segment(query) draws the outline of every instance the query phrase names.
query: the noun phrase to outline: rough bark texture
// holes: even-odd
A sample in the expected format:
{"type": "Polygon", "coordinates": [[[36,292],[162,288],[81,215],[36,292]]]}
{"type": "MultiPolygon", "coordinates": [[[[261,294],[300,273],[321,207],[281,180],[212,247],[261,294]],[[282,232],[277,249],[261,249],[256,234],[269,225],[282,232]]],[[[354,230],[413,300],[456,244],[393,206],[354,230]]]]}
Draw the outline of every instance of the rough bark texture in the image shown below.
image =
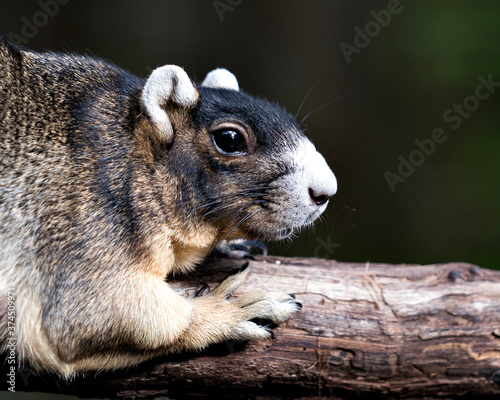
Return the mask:
{"type": "MultiPolygon", "coordinates": [[[[357,264],[316,259],[255,257],[249,262],[253,271],[239,293],[259,288],[295,293],[304,309],[286,323],[275,329],[273,339],[245,344],[231,343],[215,346],[202,354],[167,357],[127,371],[88,376],[68,384],[54,381],[49,377],[25,376],[19,383],[27,382],[24,390],[74,394],[86,397],[134,398],[168,396],[174,399],[195,398],[307,398],[320,397],[345,399],[350,398],[422,399],[426,397],[443,399],[464,396],[478,398],[500,398],[500,271],[494,271],[463,263],[424,266],[416,265],[357,264]]],[[[239,260],[220,260],[201,268],[193,275],[173,282],[178,288],[193,293],[205,283],[212,287],[236,270],[243,263],[239,260]]]]}

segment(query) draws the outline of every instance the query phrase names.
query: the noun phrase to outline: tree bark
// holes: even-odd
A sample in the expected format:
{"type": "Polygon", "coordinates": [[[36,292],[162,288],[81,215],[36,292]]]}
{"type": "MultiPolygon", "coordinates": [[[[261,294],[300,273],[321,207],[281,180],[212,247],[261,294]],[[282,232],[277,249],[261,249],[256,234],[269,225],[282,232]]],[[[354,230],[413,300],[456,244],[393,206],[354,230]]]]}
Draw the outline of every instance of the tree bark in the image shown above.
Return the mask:
{"type": "MultiPolygon", "coordinates": [[[[214,346],[203,353],[176,355],[157,360],[126,371],[85,376],[70,383],[56,381],[52,378],[29,375],[19,379],[25,390],[72,394],[85,397],[135,398],[165,396],[175,399],[196,398],[257,398],[261,399],[322,397],[341,399],[365,397],[390,399],[455,398],[467,395],[476,398],[500,398],[500,271],[487,270],[465,263],[420,266],[416,265],[360,264],[317,259],[266,257],[256,256],[249,259],[251,271],[248,279],[236,294],[256,289],[294,293],[303,306],[302,310],[288,321],[275,329],[272,339],[243,344],[230,343],[214,346]]],[[[237,270],[245,260],[220,259],[202,267],[194,274],[176,279],[172,284],[191,295],[205,283],[212,287],[237,270]]]]}

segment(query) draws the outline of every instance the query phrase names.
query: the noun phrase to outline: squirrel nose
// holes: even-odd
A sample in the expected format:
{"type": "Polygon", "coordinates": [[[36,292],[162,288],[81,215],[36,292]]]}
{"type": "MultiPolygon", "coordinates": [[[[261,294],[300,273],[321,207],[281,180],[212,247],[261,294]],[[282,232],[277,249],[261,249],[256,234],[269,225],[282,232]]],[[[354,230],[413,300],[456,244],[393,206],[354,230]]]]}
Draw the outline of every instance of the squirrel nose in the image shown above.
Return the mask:
{"type": "Polygon", "coordinates": [[[311,165],[311,181],[309,182],[308,189],[309,196],[312,204],[317,206],[321,206],[328,202],[335,194],[337,190],[337,181],[335,176],[322,156],[317,152],[314,161],[311,165]]]}
{"type": "Polygon", "coordinates": [[[328,192],[324,190],[322,191],[318,191],[312,188],[309,188],[309,193],[310,197],[315,204],[319,206],[320,206],[324,204],[329,201],[328,200],[332,198],[335,193],[335,192],[332,191],[328,192]]]}

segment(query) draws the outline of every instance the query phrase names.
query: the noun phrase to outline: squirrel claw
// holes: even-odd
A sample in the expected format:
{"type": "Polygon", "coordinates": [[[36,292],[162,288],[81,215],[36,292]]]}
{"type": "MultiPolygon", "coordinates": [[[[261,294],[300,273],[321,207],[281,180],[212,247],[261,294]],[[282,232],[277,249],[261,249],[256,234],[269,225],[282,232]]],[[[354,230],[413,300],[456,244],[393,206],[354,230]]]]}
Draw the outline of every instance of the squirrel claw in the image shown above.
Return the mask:
{"type": "Polygon", "coordinates": [[[215,257],[225,257],[235,259],[240,259],[245,257],[251,254],[260,254],[265,256],[269,253],[267,247],[263,242],[257,240],[253,240],[237,239],[238,240],[227,241],[223,241],[219,243],[213,252],[215,257]]]}

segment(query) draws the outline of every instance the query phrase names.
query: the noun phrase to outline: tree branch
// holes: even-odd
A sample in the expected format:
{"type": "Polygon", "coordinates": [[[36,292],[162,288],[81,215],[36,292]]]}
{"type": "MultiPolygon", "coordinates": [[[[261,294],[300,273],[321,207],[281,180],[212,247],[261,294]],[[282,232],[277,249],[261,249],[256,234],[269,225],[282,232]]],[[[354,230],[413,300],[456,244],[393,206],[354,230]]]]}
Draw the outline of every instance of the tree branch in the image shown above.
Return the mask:
{"type": "MultiPolygon", "coordinates": [[[[126,371],[87,376],[70,383],[56,382],[53,378],[27,375],[18,380],[25,390],[73,394],[85,397],[138,398],[165,395],[177,399],[212,396],[219,398],[307,398],[322,396],[346,399],[352,396],[410,399],[433,398],[452,398],[467,394],[476,398],[499,398],[500,394],[500,271],[485,270],[471,264],[457,263],[430,266],[344,263],[329,260],[254,256],[250,261],[252,272],[247,281],[236,294],[257,289],[295,293],[304,309],[286,323],[276,328],[272,339],[244,344],[228,343],[216,346],[200,354],[169,356],[126,371]]],[[[212,287],[237,270],[242,261],[222,259],[202,267],[194,274],[172,282],[175,287],[192,294],[205,283],[212,287]]]]}

